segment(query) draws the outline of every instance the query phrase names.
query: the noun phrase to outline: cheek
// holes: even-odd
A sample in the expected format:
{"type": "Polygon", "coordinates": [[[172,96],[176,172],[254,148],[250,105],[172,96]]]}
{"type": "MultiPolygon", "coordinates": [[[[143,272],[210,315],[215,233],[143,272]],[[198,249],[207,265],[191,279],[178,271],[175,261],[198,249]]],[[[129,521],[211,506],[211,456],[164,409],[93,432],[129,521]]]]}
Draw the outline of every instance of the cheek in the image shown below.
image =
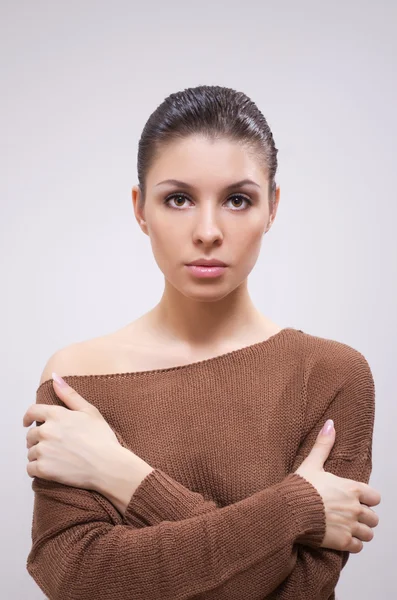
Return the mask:
{"type": "Polygon", "coordinates": [[[247,253],[249,254],[260,248],[263,237],[264,225],[257,222],[248,227],[244,227],[236,228],[230,238],[233,241],[232,246],[237,254],[241,256],[247,253]]]}
{"type": "Polygon", "coordinates": [[[178,236],[177,230],[170,224],[164,222],[157,224],[153,222],[149,228],[149,236],[153,254],[157,264],[163,272],[170,266],[175,265],[176,262],[182,262],[184,258],[182,254],[182,249],[180,241],[180,231],[178,236]]]}
{"type": "Polygon", "coordinates": [[[232,255],[240,277],[247,277],[255,265],[260,253],[263,236],[264,226],[256,224],[255,227],[252,227],[244,231],[237,232],[233,239],[232,246],[232,255]]]}

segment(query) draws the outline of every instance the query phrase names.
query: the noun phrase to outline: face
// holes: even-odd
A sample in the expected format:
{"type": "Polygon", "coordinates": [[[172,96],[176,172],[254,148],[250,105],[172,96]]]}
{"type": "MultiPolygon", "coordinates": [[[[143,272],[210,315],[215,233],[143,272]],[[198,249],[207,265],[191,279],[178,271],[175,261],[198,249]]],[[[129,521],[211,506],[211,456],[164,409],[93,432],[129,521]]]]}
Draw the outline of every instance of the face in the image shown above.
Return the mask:
{"type": "Polygon", "coordinates": [[[149,237],[155,259],[167,282],[185,296],[204,301],[212,301],[223,298],[243,284],[257,261],[264,232],[269,230],[276,214],[279,198],[279,188],[270,214],[268,191],[268,181],[262,165],[240,144],[223,139],[212,142],[200,136],[192,136],[169,144],[161,153],[147,174],[146,185],[146,198],[143,210],[139,209],[140,187],[134,186],[132,194],[135,215],[141,228],[149,237]],[[185,265],[200,258],[219,259],[227,265],[219,276],[199,278],[185,265]],[[181,183],[163,183],[168,179],[177,180],[181,183]],[[236,183],[248,179],[253,183],[236,183]]]}

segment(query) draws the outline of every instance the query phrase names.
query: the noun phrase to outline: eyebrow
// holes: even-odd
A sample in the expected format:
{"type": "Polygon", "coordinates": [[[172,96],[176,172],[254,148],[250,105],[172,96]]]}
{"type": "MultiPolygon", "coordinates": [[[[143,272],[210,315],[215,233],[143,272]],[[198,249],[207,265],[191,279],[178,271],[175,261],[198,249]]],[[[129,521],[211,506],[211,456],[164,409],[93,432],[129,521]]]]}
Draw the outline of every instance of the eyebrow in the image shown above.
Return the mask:
{"type": "MultiPolygon", "coordinates": [[[[178,186],[185,189],[194,190],[195,188],[194,186],[186,182],[174,179],[168,179],[158,183],[155,187],[159,186],[163,184],[170,184],[178,186]]],[[[260,185],[254,181],[249,179],[243,179],[227,186],[224,188],[226,192],[227,191],[231,190],[237,187],[240,187],[244,185],[253,185],[260,188],[260,185]]]]}

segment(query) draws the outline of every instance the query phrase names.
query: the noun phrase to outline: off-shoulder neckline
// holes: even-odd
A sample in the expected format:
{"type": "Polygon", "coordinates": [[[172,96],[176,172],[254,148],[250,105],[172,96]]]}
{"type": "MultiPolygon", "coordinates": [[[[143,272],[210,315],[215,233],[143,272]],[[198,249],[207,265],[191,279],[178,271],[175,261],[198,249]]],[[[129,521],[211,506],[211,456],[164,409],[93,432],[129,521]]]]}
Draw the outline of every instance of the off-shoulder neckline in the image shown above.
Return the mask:
{"type": "MultiPolygon", "coordinates": [[[[142,377],[164,373],[168,373],[181,370],[186,370],[220,362],[237,356],[252,352],[258,349],[267,349],[292,333],[304,333],[303,331],[292,327],[285,327],[266,339],[219,355],[198,361],[193,362],[160,369],[155,369],[138,371],[106,373],[70,375],[60,374],[65,381],[69,379],[77,380],[89,379],[106,379],[134,377],[142,377]]],[[[47,379],[37,388],[36,393],[44,386],[52,383],[53,379],[47,379]]]]}

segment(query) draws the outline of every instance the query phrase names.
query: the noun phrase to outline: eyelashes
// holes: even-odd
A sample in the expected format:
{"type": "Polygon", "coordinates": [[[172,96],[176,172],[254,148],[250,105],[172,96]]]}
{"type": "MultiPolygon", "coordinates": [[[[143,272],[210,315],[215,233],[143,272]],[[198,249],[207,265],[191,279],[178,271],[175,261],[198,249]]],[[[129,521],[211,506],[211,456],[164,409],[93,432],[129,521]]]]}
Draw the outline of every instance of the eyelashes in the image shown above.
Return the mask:
{"type": "MultiPolygon", "coordinates": [[[[190,199],[186,194],[182,193],[174,193],[168,196],[167,196],[163,203],[171,208],[175,208],[177,210],[182,207],[176,207],[170,206],[169,202],[173,199],[176,198],[182,198],[185,200],[189,200],[190,202],[190,199]]],[[[247,206],[252,206],[252,202],[247,196],[240,194],[233,194],[233,195],[229,197],[227,201],[229,201],[235,198],[236,198],[240,199],[244,201],[249,205],[247,206]]],[[[239,207],[233,212],[236,212],[246,210],[246,209],[247,208],[243,209],[239,207]]]]}

